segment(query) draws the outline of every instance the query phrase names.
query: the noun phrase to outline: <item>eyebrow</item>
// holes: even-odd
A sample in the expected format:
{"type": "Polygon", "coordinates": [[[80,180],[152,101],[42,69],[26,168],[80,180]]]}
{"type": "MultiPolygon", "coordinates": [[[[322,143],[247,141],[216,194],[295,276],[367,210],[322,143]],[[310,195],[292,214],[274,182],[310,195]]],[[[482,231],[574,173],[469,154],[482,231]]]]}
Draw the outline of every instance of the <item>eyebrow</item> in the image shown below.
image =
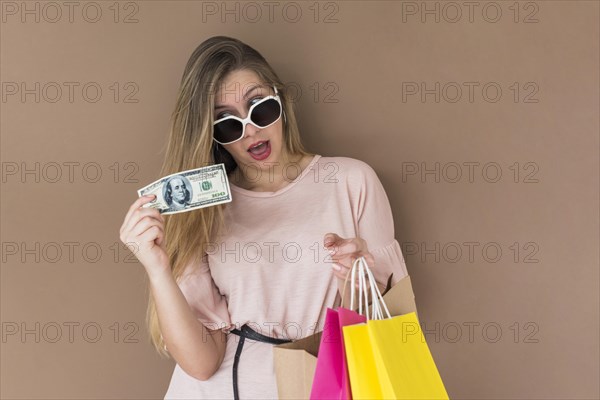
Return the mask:
{"type": "MultiPolygon", "coordinates": [[[[264,86],[265,85],[257,84],[253,86],[252,86],[249,90],[248,89],[243,97],[245,100],[249,95],[252,92],[256,89],[264,86]]],[[[215,106],[215,111],[218,110],[228,107],[227,105],[217,105],[219,106],[215,106]]]]}

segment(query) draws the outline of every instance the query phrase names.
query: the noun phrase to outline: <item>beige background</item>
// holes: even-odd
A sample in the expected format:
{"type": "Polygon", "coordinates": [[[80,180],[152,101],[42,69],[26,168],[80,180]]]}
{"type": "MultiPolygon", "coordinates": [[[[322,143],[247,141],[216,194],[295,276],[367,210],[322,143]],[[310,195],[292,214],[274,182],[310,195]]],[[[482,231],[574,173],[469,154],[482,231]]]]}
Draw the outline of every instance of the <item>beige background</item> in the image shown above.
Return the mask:
{"type": "Polygon", "coordinates": [[[285,82],[301,90],[297,103],[302,135],[309,150],[327,156],[348,156],[366,161],[378,172],[392,204],[397,240],[402,244],[428,341],[451,398],[473,399],[590,399],[599,397],[598,154],[599,110],[599,4],[595,1],[557,1],[476,3],[471,22],[463,2],[380,2],[276,3],[271,22],[264,2],[261,15],[242,3],[227,3],[235,14],[225,14],[220,2],[168,1],[76,3],[72,24],[62,1],[62,17],[45,2],[25,2],[33,14],[24,14],[24,2],[2,2],[1,55],[2,260],[1,273],[1,398],[163,398],[174,364],[158,357],[149,346],[144,324],[146,298],[145,275],[140,264],[126,262],[127,253],[119,243],[118,230],[137,189],[158,178],[170,115],[183,67],[194,48],[207,37],[221,33],[239,38],[263,53],[285,82]],[[441,97],[402,94],[414,83],[432,89],[439,81],[441,97]],[[441,10],[439,23],[433,15],[419,16],[424,7],[441,10]],[[419,176],[424,169],[434,169],[437,162],[441,176],[437,183],[433,174],[419,176]],[[20,176],[23,169],[34,169],[38,162],[40,175],[20,176]],[[469,101],[466,82],[474,82],[473,102],[469,101]],[[70,103],[67,82],[78,83],[70,103]],[[103,89],[100,101],[92,102],[96,85],[103,89]],[[455,103],[456,85],[465,90],[455,103]],[[303,14],[293,23],[296,4],[303,14]],[[64,90],[55,103],[56,85],[64,90]],[[21,88],[33,90],[23,100],[21,88]],[[492,101],[499,86],[503,97],[492,101]],[[52,183],[59,165],[63,174],[52,183]],[[459,165],[462,177],[453,182],[459,165]],[[468,164],[475,167],[471,182],[468,164]],[[472,260],[467,250],[474,241],[472,260]],[[103,14],[92,23],[98,8],[103,14]],[[497,8],[503,13],[494,23],[497,8]],[[73,259],[67,251],[73,242],[73,259]]]}

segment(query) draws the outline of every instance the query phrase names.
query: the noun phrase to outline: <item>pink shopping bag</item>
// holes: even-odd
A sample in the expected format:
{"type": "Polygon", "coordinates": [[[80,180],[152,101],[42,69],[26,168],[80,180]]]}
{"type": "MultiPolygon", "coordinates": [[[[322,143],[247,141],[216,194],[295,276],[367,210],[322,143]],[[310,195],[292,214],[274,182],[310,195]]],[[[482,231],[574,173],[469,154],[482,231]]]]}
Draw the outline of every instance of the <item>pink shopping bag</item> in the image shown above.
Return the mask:
{"type": "Polygon", "coordinates": [[[339,307],[336,311],[328,307],[324,327],[321,338],[314,377],[310,397],[311,400],[341,400],[352,399],[350,384],[346,363],[344,344],[342,334],[342,327],[367,321],[365,317],[351,310],[339,307]]]}

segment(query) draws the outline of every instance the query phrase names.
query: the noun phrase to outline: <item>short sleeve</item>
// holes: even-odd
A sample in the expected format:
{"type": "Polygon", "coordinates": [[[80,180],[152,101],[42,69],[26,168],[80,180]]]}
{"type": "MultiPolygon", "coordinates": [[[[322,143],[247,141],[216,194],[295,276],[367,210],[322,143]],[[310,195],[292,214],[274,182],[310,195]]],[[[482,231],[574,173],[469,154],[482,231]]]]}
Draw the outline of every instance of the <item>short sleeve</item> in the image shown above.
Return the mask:
{"type": "Polygon", "coordinates": [[[190,264],[178,280],[178,285],[196,317],[200,321],[209,329],[213,330],[227,328],[231,328],[231,321],[226,298],[221,294],[212,277],[210,271],[207,255],[205,253],[199,263],[194,264],[192,269],[190,264]]]}
{"type": "Polygon", "coordinates": [[[352,177],[353,183],[359,188],[353,191],[356,197],[354,210],[358,236],[366,241],[369,250],[375,261],[373,271],[376,281],[385,287],[389,277],[393,272],[392,285],[408,275],[405,261],[399,244],[395,237],[394,221],[390,204],[384,188],[373,168],[361,161],[359,170],[352,177]]]}

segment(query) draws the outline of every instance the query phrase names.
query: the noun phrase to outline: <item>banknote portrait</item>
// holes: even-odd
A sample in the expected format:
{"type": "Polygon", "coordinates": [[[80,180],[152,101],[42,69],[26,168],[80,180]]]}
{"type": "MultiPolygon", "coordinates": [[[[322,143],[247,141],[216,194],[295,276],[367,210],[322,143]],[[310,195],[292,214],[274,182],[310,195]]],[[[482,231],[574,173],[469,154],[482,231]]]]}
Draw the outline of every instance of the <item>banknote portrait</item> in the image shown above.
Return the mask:
{"type": "Polygon", "coordinates": [[[167,211],[173,211],[185,209],[189,206],[192,195],[192,188],[191,184],[187,178],[181,175],[175,175],[168,180],[164,186],[163,193],[164,198],[169,207],[167,211]]]}

